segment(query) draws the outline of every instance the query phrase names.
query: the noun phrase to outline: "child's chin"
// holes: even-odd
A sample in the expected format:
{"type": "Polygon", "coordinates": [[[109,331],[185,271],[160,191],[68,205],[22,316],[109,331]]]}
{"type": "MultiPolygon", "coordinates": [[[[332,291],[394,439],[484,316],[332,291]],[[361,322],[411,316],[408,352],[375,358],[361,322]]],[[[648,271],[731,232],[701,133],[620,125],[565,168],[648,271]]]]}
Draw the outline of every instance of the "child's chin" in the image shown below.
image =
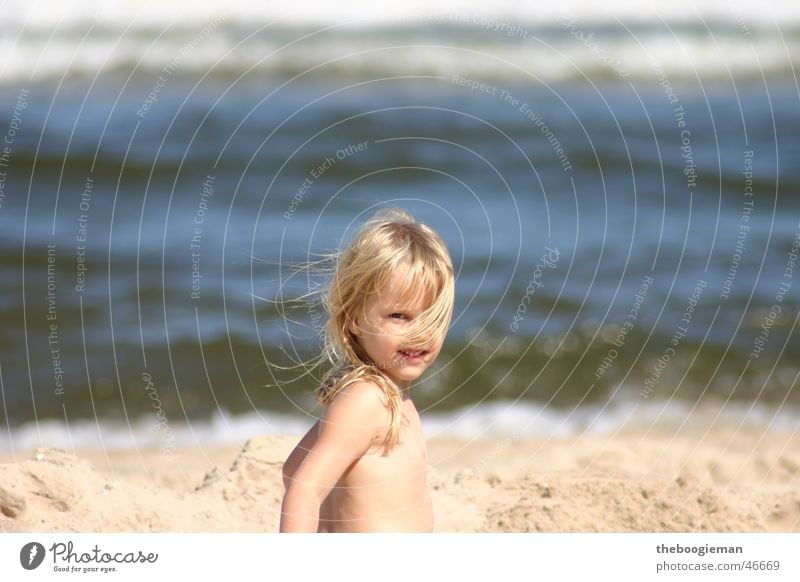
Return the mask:
{"type": "Polygon", "coordinates": [[[421,373],[415,370],[405,369],[399,369],[395,368],[397,369],[390,370],[389,376],[396,381],[411,382],[417,380],[421,375],[421,373]]]}

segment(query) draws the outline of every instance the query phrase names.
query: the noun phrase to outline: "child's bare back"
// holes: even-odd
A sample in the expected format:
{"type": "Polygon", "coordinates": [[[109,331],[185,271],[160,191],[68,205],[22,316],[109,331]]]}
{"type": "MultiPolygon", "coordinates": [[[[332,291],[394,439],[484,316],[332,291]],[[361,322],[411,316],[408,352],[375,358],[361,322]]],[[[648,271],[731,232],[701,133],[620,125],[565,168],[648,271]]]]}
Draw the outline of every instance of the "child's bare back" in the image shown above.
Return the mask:
{"type": "MultiPolygon", "coordinates": [[[[319,512],[318,532],[428,532],[433,530],[433,513],[426,479],[427,467],[427,454],[418,413],[411,398],[402,400],[402,409],[405,419],[402,425],[399,442],[387,453],[384,448],[385,426],[371,426],[368,449],[359,458],[344,458],[341,450],[329,465],[346,467],[322,503],[319,512]]],[[[309,453],[320,455],[320,428],[323,437],[340,434],[354,427],[339,423],[335,413],[332,419],[323,418],[310,429],[291,454],[284,465],[284,479],[288,492],[292,486],[303,487],[298,481],[304,478],[301,468],[309,453]]],[[[380,399],[379,389],[368,383],[363,383],[347,394],[342,394],[332,406],[341,405],[354,398],[362,400],[380,399]]],[[[294,522],[290,506],[285,508],[284,523],[291,530],[294,522]]],[[[384,420],[389,415],[384,408],[384,420]]]]}

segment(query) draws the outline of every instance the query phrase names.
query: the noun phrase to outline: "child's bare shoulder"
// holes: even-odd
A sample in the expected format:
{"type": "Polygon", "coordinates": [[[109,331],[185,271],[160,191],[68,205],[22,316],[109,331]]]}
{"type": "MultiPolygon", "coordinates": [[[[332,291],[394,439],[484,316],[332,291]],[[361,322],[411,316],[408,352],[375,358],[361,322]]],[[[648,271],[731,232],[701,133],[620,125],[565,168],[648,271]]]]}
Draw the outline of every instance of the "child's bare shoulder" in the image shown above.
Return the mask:
{"type": "Polygon", "coordinates": [[[331,403],[331,407],[338,407],[355,408],[367,411],[363,409],[371,409],[376,412],[380,410],[388,410],[386,394],[376,383],[367,379],[360,379],[349,383],[340,389],[331,403]]]}
{"type": "Polygon", "coordinates": [[[369,425],[378,428],[384,427],[388,424],[390,413],[386,395],[377,384],[367,379],[361,379],[350,383],[339,390],[328,408],[328,419],[341,422],[369,425]]]}

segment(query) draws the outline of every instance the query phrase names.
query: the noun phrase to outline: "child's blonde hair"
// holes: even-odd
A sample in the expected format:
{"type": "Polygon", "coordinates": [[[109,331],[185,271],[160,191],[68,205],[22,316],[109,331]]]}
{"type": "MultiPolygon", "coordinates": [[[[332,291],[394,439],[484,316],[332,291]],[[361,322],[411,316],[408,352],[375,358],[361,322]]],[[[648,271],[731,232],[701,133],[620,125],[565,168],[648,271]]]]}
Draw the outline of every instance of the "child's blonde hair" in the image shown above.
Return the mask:
{"type": "Polygon", "coordinates": [[[422,291],[426,298],[427,308],[409,324],[404,339],[408,346],[430,349],[432,343],[444,338],[450,323],[454,301],[454,274],[451,259],[445,244],[436,232],[398,207],[380,210],[364,224],[347,247],[338,256],[333,276],[322,298],[329,316],[324,328],[325,354],[334,365],[317,390],[317,399],[327,406],[346,385],[361,380],[370,380],[383,390],[390,413],[390,423],[385,442],[387,450],[398,442],[402,417],[400,390],[392,380],[382,373],[361,347],[352,331],[353,320],[363,313],[370,298],[384,289],[392,276],[402,264],[409,268],[400,293],[399,300],[413,300],[422,291]]]}

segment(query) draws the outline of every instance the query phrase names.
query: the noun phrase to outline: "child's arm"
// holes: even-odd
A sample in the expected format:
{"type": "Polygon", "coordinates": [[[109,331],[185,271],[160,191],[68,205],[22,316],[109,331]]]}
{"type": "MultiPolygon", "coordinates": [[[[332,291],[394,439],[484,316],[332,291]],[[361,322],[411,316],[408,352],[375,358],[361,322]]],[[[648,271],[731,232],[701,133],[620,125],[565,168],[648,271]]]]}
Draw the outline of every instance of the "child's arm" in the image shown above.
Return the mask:
{"type": "MultiPolygon", "coordinates": [[[[282,469],[282,478],[285,490],[289,488],[291,482],[294,478],[294,474],[299,466],[303,463],[308,453],[314,446],[316,442],[320,421],[317,421],[302,438],[293,450],[285,462],[282,469]]],[[[327,522],[329,518],[329,514],[330,496],[321,504],[319,519],[320,524],[318,532],[327,532],[327,522]]]]}
{"type": "MultiPolygon", "coordinates": [[[[382,400],[382,394],[378,387],[368,382],[359,382],[351,385],[344,389],[327,408],[318,424],[315,438],[311,429],[298,446],[306,448],[305,457],[285,482],[287,487],[282,506],[280,532],[316,532],[318,528],[320,506],[344,472],[367,452],[372,444],[384,439],[389,420],[388,411],[382,400]]],[[[294,451],[286,463],[293,462],[294,451]]],[[[291,466],[284,470],[284,476],[291,470],[291,466]]]]}
{"type": "Polygon", "coordinates": [[[317,421],[301,439],[284,463],[282,470],[282,476],[284,489],[288,489],[297,469],[304,461],[308,453],[315,445],[317,438],[319,426],[321,421],[317,421]]]}

